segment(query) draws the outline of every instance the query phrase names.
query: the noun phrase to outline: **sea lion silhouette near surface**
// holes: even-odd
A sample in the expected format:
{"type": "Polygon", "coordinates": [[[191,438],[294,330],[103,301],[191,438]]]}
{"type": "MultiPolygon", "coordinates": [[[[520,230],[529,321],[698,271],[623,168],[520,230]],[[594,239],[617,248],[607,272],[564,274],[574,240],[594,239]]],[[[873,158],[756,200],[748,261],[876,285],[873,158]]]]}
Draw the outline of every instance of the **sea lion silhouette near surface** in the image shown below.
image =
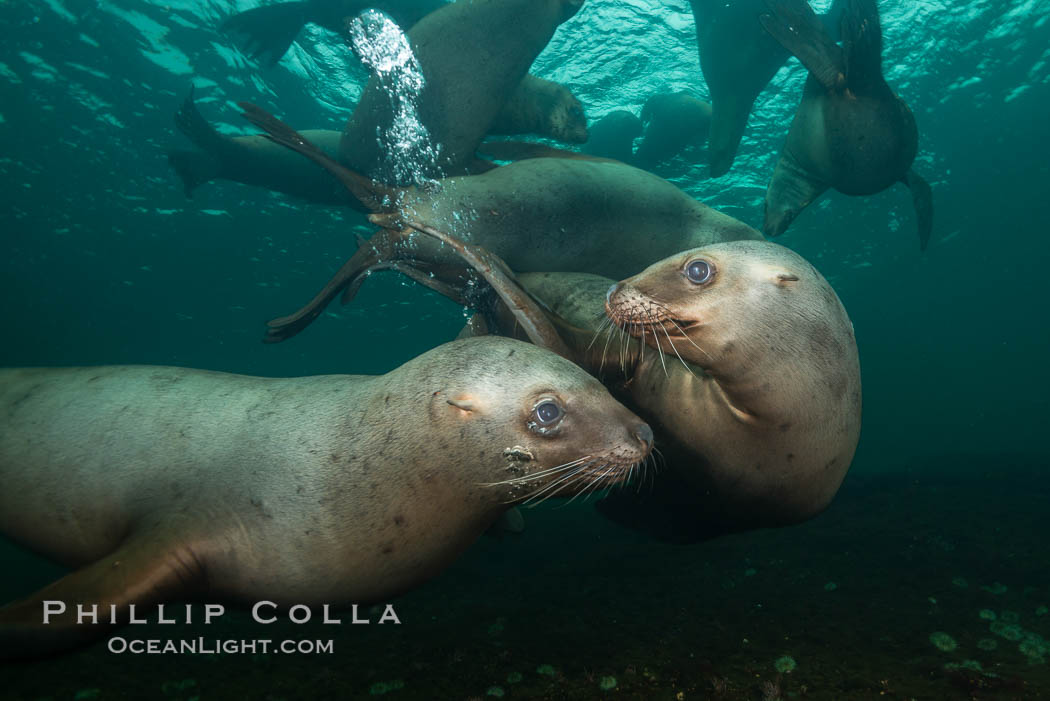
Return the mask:
{"type": "Polygon", "coordinates": [[[368,9],[376,9],[389,15],[403,29],[408,30],[423,17],[446,4],[450,0],[304,0],[266,5],[235,14],[223,22],[222,29],[236,38],[244,51],[252,57],[273,66],[282,58],[305,25],[315,24],[335,33],[344,33],[344,20],[368,9]]]}
{"type": "Polygon", "coordinates": [[[907,105],[887,84],[882,73],[882,36],[876,0],[844,0],[841,21],[842,48],[835,44],[805,0],[767,0],[771,13],[762,16],[763,25],[804,63],[809,72],[803,95],[766,194],[764,231],[768,237],[782,234],[800,212],[829,187],[848,195],[871,195],[902,181],[910,188],[917,217],[920,248],[926,250],[932,230],[933,208],[930,185],[911,168],[917,152],[918,134],[915,119],[907,105]]]}
{"type": "Polygon", "coordinates": [[[142,611],[165,601],[224,601],[335,606],[388,600],[436,575],[514,504],[533,498],[570,495],[622,482],[650,452],[652,431],[582,369],[546,350],[514,340],[492,338],[457,341],[437,347],[385,375],[261,378],[181,368],[132,366],[0,370],[0,533],[78,570],[0,611],[0,659],[44,653],[87,641],[106,632],[112,604],[123,623],[133,603],[142,611]],[[76,625],[76,604],[99,605],[100,625],[76,625]],[[42,625],[43,600],[64,601],[67,612],[42,625]]]}
{"type": "MultiPolygon", "coordinates": [[[[212,180],[227,180],[278,192],[318,204],[358,206],[358,202],[325,170],[262,135],[230,136],[219,132],[205,120],[197,108],[192,91],[175,115],[176,127],[197,147],[192,149],[175,148],[167,151],[168,161],[182,182],[186,195],[190,198],[197,187],[212,180]]],[[[579,100],[564,86],[528,74],[497,114],[488,134],[533,134],[571,143],[580,143],[588,138],[586,118],[579,100]]],[[[304,130],[302,134],[332,158],[338,158],[342,132],[335,130],[304,130]]],[[[475,160],[460,173],[481,172],[494,167],[487,162],[475,160]]]]}
{"type": "Polygon", "coordinates": [[[635,163],[641,167],[650,167],[669,160],[691,146],[702,147],[708,137],[710,128],[712,109],[710,104],[683,91],[675,93],[662,93],[651,96],[644,105],[641,114],[641,120],[645,125],[645,134],[635,153],[635,163]]]}

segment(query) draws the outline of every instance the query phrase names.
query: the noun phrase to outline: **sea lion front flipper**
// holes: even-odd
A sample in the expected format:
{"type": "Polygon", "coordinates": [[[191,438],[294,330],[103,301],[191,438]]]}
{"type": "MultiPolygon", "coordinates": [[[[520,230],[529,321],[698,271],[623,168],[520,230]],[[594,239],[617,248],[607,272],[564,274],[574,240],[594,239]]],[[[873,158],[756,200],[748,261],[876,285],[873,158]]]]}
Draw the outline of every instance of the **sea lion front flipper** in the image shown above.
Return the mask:
{"type": "Polygon", "coordinates": [[[764,0],[771,13],[760,15],[760,23],[782,46],[799,59],[808,70],[826,89],[833,90],[841,87],[845,81],[846,71],[842,49],[837,46],[825,30],[821,20],[805,0],[764,0]]]}
{"type": "Polygon", "coordinates": [[[532,343],[552,351],[572,361],[574,356],[538,302],[520,286],[502,260],[482,247],[468,244],[448,234],[418,222],[407,222],[408,226],[422,233],[432,236],[453,248],[465,262],[486,280],[505,305],[532,343]]]}
{"type": "Polygon", "coordinates": [[[239,102],[244,117],[264,131],[265,135],[273,141],[306,157],[333,174],[368,211],[379,212],[388,210],[395,198],[398,191],[375,182],[343,166],[306,139],[291,127],[252,103],[239,102]]]}
{"type": "Polygon", "coordinates": [[[486,531],[485,535],[501,540],[508,535],[518,535],[524,532],[525,528],[525,522],[522,513],[518,507],[514,507],[504,512],[486,531]]]}
{"type": "Polygon", "coordinates": [[[927,247],[932,233],[933,215],[932,189],[928,182],[913,170],[911,168],[902,180],[910,189],[917,218],[918,233],[920,242],[920,250],[925,251],[927,247]]]}
{"type": "Polygon", "coordinates": [[[800,166],[789,150],[785,149],[778,162],[766,192],[763,234],[770,238],[778,236],[786,230],[801,211],[828,188],[828,184],[814,177],[806,170],[800,166]]]}
{"type": "Polygon", "coordinates": [[[275,65],[288,50],[303,26],[310,21],[310,2],[285,2],[251,9],[234,15],[223,22],[220,28],[225,32],[234,36],[244,52],[254,59],[259,60],[269,66],[275,65]]]}
{"type": "Polygon", "coordinates": [[[111,605],[115,607],[117,625],[127,623],[131,605],[135,605],[135,617],[146,618],[155,604],[194,597],[203,585],[203,565],[187,547],[173,548],[168,539],[140,534],[109,555],[62,578],[25,598],[0,608],[0,660],[40,656],[85,644],[110,630],[111,605]],[[97,624],[77,622],[77,604],[82,604],[88,613],[97,604],[97,624]],[[44,623],[44,601],[64,603],[65,611],[50,616],[48,624],[44,623]]]}

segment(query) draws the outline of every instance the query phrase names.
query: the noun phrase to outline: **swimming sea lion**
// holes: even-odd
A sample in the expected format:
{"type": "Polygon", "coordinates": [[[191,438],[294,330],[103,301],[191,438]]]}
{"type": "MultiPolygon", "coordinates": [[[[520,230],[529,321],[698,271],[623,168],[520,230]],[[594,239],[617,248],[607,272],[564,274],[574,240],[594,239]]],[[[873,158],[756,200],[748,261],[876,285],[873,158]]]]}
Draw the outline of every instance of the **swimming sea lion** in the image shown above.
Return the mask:
{"type": "Polygon", "coordinates": [[[446,4],[449,0],[306,0],[294,2],[281,2],[251,9],[228,18],[221,28],[238,38],[244,50],[252,57],[274,66],[287,51],[298,34],[306,24],[315,24],[338,34],[344,33],[344,20],[367,9],[376,9],[386,13],[401,27],[407,30],[423,17],[446,4]]]}
{"type": "MultiPolygon", "coordinates": [[[[695,20],[701,69],[710,93],[712,110],[709,144],[710,173],[713,178],[724,175],[731,167],[755,100],[790,55],[761,25],[760,16],[767,11],[763,0],[690,0],[695,20]]],[[[835,0],[824,20],[834,25],[839,0],[835,0]]]]}
{"type": "MultiPolygon", "coordinates": [[[[477,305],[487,312],[483,321],[474,320],[472,330],[526,336],[544,346],[551,335],[559,336],[551,347],[603,380],[618,397],[650,422],[669,469],[659,472],[652,489],[612,495],[599,505],[609,518],[669,541],[691,542],[729,531],[789,524],[809,518],[826,508],[846,475],[858,441],[861,415],[861,390],[858,354],[852,324],[833,289],[815,268],[789,249],[765,241],[739,241],[715,244],[674,255],[619,283],[599,276],[569,273],[533,273],[514,276],[492,255],[427,227],[420,227],[454,250],[496,290],[502,303],[477,305]]],[[[434,288],[425,265],[417,269],[414,278],[434,288]]]]}
{"type": "Polygon", "coordinates": [[[626,163],[633,163],[633,142],[643,131],[642,121],[631,112],[624,110],[613,110],[591,125],[589,129],[589,138],[582,148],[583,153],[599,157],[613,159],[626,163]]]}
{"type": "MultiPolygon", "coordinates": [[[[475,151],[497,115],[527,73],[537,55],[545,48],[559,25],[577,13],[584,0],[475,0],[451,3],[422,18],[407,34],[407,39],[422,72],[424,82],[416,107],[420,121],[427,129],[432,143],[440,149],[433,164],[422,164],[421,177],[438,177],[460,171],[475,159],[475,151]]],[[[345,128],[340,146],[339,161],[363,174],[394,185],[409,185],[389,165],[389,155],[375,135],[388,130],[394,118],[394,106],[380,79],[373,75],[345,128]]]]}
{"type": "Polygon", "coordinates": [[[577,144],[584,143],[588,138],[586,119],[582,105],[569,89],[557,83],[527,74],[497,114],[488,129],[488,135],[503,135],[537,134],[568,143],[577,144]]]}
{"type": "Polygon", "coordinates": [[[905,102],[891,90],[883,78],[881,63],[882,36],[876,0],[844,0],[841,29],[843,48],[835,44],[825,31],[819,19],[804,0],[766,0],[773,14],[763,15],[762,24],[810,70],[803,96],[766,194],[764,232],[770,237],[783,233],[798,214],[829,187],[848,195],[871,195],[903,181],[911,190],[917,215],[921,250],[926,248],[932,229],[933,204],[929,184],[911,169],[917,151],[918,135],[915,119],[905,102]]]}
{"type": "Polygon", "coordinates": [[[103,634],[107,625],[75,625],[75,604],[99,604],[105,622],[113,604],[122,623],[131,603],[141,610],[172,599],[315,605],[382,602],[435,576],[516,502],[584,492],[624,481],[652,447],[652,430],[581,369],[543,349],[509,339],[458,340],[428,352],[385,375],[371,377],[342,375],[273,379],[177,368],[139,366],[0,370],[0,533],[78,570],[30,596],[0,609],[0,658],[51,651],[103,634]],[[65,601],[67,613],[42,626],[43,600],[65,601]]]}
{"type": "Polygon", "coordinates": [[[707,139],[710,127],[712,108],[710,104],[684,92],[664,93],[651,96],[646,102],[641,113],[641,121],[646,125],[644,136],[635,153],[636,163],[641,167],[651,167],[674,157],[690,146],[702,146],[707,139]]]}
{"type": "Polygon", "coordinates": [[[371,219],[386,229],[359,250],[309,304],[292,315],[271,321],[267,341],[281,341],[301,331],[343,290],[352,294],[371,270],[397,266],[398,260],[419,261],[452,269],[462,268],[462,260],[429,236],[400,235],[406,220],[423,222],[488,249],[518,273],[559,269],[625,277],[644,265],[685,249],[720,241],[762,238],[755,229],[701,204],[664,179],[632,166],[607,160],[580,158],[543,158],[522,160],[475,176],[446,179],[426,188],[384,189],[339,165],[288,127],[252,104],[241,103],[247,118],[268,133],[277,142],[299,152],[327,168],[372,209],[388,209],[371,219]],[[644,246],[629,245],[623,242],[644,241],[644,246]]]}
{"type": "MultiPolygon", "coordinates": [[[[331,175],[314,164],[262,135],[231,136],[220,133],[204,119],[197,108],[191,92],[176,114],[176,127],[198,148],[190,149],[170,149],[167,153],[168,160],[182,182],[188,198],[199,185],[216,179],[233,181],[278,192],[318,204],[360,206],[331,175]]],[[[489,130],[490,134],[529,133],[572,143],[579,143],[587,139],[586,120],[579,102],[569,89],[559,84],[527,74],[506,104],[501,108],[489,130]]],[[[302,134],[329,156],[337,159],[342,132],[335,130],[304,130],[302,134]]],[[[495,166],[476,158],[458,174],[482,172],[495,166]]]]}

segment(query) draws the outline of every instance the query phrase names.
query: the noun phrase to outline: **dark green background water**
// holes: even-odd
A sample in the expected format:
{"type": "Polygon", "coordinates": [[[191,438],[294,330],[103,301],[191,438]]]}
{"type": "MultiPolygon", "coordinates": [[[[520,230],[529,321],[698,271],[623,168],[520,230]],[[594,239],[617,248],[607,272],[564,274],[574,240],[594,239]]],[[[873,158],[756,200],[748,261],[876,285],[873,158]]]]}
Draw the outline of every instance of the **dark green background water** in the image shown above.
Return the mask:
{"type": "MultiPolygon", "coordinates": [[[[502,680],[501,654],[512,648],[531,691],[504,686],[521,697],[577,698],[600,693],[587,676],[616,674],[621,696],[706,698],[716,676],[732,680],[727,698],[762,698],[758,682],[769,676],[780,631],[797,632],[826,617],[823,567],[858,585],[839,594],[838,623],[805,643],[840,664],[838,677],[820,666],[818,652],[783,681],[785,692],[800,693],[799,674],[814,674],[806,689],[811,698],[875,698],[881,678],[908,680],[898,697],[950,698],[971,693],[950,681],[927,635],[956,621],[960,639],[981,607],[1002,611],[1007,604],[980,588],[1001,581],[1030,629],[1050,638],[1050,620],[1033,612],[1050,601],[1046,539],[1048,360],[1046,211],[1050,187],[1050,3],[914,2],[882,1],[887,77],[916,113],[921,135],[917,167],[933,184],[937,219],[930,249],[919,253],[907,191],[901,186],[867,199],[828,194],[778,241],[806,255],[833,283],[857,328],[864,382],[864,427],[858,454],[840,500],[828,515],[800,528],[738,536],[687,550],[656,546],[601,522],[589,507],[530,513],[526,538],[512,543],[483,543],[443,579],[406,599],[419,627],[346,636],[365,661],[324,663],[326,687],[282,687],[289,676],[313,678],[322,663],[299,659],[296,675],[275,664],[256,698],[364,694],[377,679],[405,677],[404,697],[464,698],[502,680]],[[892,643],[885,643],[887,616],[873,616],[906,580],[918,589],[892,643]],[[544,606],[551,625],[584,611],[582,627],[555,634],[528,624],[544,606]],[[740,593],[748,557],[768,579],[759,592],[740,593]],[[769,630],[763,653],[740,652],[745,630],[769,630]],[[860,673],[869,686],[849,686],[850,675],[875,659],[893,660],[893,669],[860,673]],[[461,637],[466,658],[450,687],[446,656],[461,637]],[[751,628],[743,624],[757,596],[777,612],[751,628]],[[946,600],[970,591],[934,621],[927,599],[946,600]],[[559,667],[556,679],[531,673],[544,660],[559,667]],[[498,618],[513,641],[494,639],[487,630],[498,618]],[[803,573],[813,573],[813,588],[790,589],[803,573]],[[620,654],[595,653],[614,641],[620,654]]],[[[295,310],[353,251],[353,213],[299,203],[231,184],[209,185],[188,202],[162,156],[164,147],[178,143],[171,117],[194,78],[207,116],[241,129],[228,100],[254,100],[299,127],[339,127],[366,77],[341,45],[313,30],[276,70],[247,66],[211,28],[231,11],[231,2],[0,2],[0,295],[4,309],[2,365],[171,364],[262,375],[384,372],[458,333],[465,311],[388,274],[371,278],[351,309],[335,308],[301,336],[277,347],[260,344],[264,320],[295,310]]],[[[589,0],[583,11],[559,31],[535,72],[573,87],[592,119],[618,107],[637,110],[651,92],[685,88],[705,97],[688,6],[681,2],[589,0]]],[[[733,172],[718,181],[705,180],[703,162],[677,162],[659,171],[700,199],[760,227],[762,194],[799,95],[803,69],[792,60],[760,100],[733,172]]],[[[18,676],[14,696],[68,698],[80,687],[131,699],[151,692],[154,675],[103,654],[67,658],[18,676]]],[[[977,692],[1001,698],[1039,698],[1048,674],[1000,638],[997,653],[968,653],[1023,685],[977,692]]],[[[21,558],[5,574],[4,599],[23,594],[49,576],[21,558]]],[[[192,671],[201,698],[234,694],[221,663],[192,671]]]]}

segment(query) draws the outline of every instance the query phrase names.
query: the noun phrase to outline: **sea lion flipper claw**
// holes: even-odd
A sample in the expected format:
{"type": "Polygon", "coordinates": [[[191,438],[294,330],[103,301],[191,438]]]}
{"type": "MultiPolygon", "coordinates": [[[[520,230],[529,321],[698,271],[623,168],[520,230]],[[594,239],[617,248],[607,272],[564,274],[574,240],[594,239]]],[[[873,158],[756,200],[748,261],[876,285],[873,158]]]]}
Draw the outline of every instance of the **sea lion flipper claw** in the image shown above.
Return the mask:
{"type": "Polygon", "coordinates": [[[928,245],[932,231],[933,219],[933,212],[932,189],[928,182],[910,168],[903,181],[910,189],[917,218],[918,232],[920,244],[920,250],[925,251],[928,245]]]}
{"type": "Polygon", "coordinates": [[[841,48],[828,35],[821,20],[805,0],[764,0],[770,12],[760,16],[761,25],[788,51],[797,57],[815,78],[829,90],[840,88],[844,84],[846,68],[841,48]]]}
{"type": "Polygon", "coordinates": [[[486,280],[507,307],[533,344],[546,348],[572,361],[574,355],[558,333],[554,325],[547,317],[542,308],[515,280],[513,274],[502,260],[482,247],[468,244],[450,235],[425,224],[410,221],[406,224],[415,230],[438,239],[455,250],[465,262],[486,280]]]}

